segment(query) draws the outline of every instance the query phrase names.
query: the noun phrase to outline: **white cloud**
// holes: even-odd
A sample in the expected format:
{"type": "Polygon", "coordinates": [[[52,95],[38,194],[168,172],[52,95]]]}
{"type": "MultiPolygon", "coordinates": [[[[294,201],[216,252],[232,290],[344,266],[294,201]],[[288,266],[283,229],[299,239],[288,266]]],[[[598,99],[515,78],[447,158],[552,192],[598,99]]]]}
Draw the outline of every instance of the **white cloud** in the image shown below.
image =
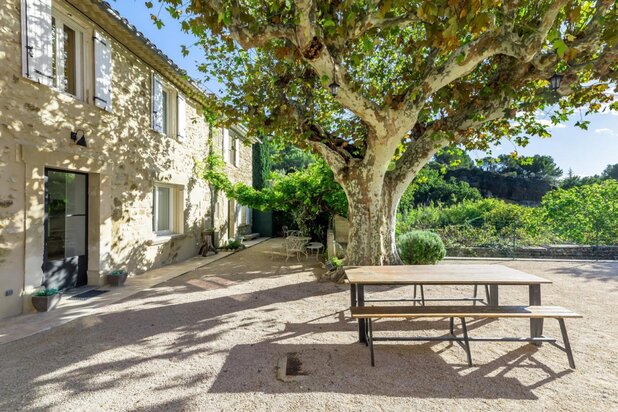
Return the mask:
{"type": "Polygon", "coordinates": [[[594,130],[596,132],[594,133],[603,134],[607,134],[612,136],[615,134],[613,130],[608,128],[599,128],[594,130]]]}
{"type": "Polygon", "coordinates": [[[561,123],[554,125],[550,120],[546,119],[537,119],[537,121],[541,124],[548,126],[550,127],[548,128],[566,128],[566,125],[561,123]]]}

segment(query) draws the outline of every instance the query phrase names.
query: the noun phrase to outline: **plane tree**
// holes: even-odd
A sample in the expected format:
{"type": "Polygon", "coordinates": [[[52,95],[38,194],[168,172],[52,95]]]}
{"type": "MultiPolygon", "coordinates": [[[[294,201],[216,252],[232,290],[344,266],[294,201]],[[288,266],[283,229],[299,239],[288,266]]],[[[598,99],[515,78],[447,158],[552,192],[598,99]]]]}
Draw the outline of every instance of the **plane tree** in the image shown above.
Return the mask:
{"type": "MultiPolygon", "coordinates": [[[[183,29],[197,36],[202,56],[199,69],[225,86],[225,95],[213,103],[224,122],[245,124],[250,135],[269,136],[289,144],[310,148],[325,160],[347,196],[350,227],[347,259],[350,264],[395,264],[400,262],[395,245],[395,220],[399,199],[422,167],[444,146],[462,145],[469,149],[485,149],[505,136],[521,146],[532,136],[550,137],[548,125],[537,120],[542,110],[555,124],[566,120],[576,109],[585,114],[615,107],[618,25],[615,1],[531,0],[508,1],[492,0],[334,0],[161,0],[170,14],[181,21],[183,29]]],[[[588,127],[584,116],[577,125],[588,127]]],[[[187,54],[192,46],[182,48],[187,54]]]]}

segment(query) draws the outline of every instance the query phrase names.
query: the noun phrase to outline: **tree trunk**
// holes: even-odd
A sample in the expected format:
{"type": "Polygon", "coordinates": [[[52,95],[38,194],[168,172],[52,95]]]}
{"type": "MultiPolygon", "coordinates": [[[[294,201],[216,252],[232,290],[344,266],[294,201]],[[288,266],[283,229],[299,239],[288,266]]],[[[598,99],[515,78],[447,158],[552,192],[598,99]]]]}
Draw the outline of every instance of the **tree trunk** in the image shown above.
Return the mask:
{"type": "Polygon", "coordinates": [[[367,184],[355,180],[344,183],[344,187],[348,200],[348,219],[350,227],[346,256],[346,265],[395,265],[401,263],[396,247],[395,238],[396,209],[401,196],[394,198],[389,192],[382,182],[367,184]]]}

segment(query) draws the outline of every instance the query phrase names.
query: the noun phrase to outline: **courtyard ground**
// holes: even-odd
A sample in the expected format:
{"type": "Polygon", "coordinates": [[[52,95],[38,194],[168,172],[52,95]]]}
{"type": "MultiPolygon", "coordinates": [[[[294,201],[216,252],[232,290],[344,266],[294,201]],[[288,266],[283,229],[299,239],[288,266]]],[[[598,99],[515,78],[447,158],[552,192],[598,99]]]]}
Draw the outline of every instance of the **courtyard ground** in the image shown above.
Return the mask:
{"type": "MultiPolygon", "coordinates": [[[[285,262],[280,256],[271,261],[271,240],[146,290],[109,306],[105,312],[83,317],[53,329],[0,345],[0,410],[274,410],[526,410],[618,410],[618,263],[506,261],[488,263],[503,264],[548,278],[555,283],[543,287],[543,304],[565,306],[584,315],[584,319],[566,321],[578,369],[570,371],[565,354],[550,345],[539,347],[514,343],[471,343],[475,367],[467,367],[464,351],[458,346],[446,343],[376,344],[376,367],[370,367],[368,349],[357,342],[356,325],[349,318],[349,291],[347,286],[315,281],[320,270],[315,260],[285,262]],[[277,379],[277,365],[289,355],[298,359],[301,376],[297,381],[287,382],[277,379]]],[[[448,320],[378,321],[375,330],[406,330],[416,334],[443,334],[448,328],[448,320]]],[[[470,322],[471,335],[527,335],[529,323],[519,320],[470,322]]],[[[502,304],[527,303],[527,287],[502,287],[500,292],[502,304]]],[[[451,294],[470,295],[471,288],[426,287],[426,297],[451,294]]],[[[375,296],[411,296],[411,288],[382,288],[375,296]]],[[[559,336],[557,321],[545,321],[545,335],[559,336]]],[[[466,264],[470,262],[449,260],[444,264],[466,264]]]]}

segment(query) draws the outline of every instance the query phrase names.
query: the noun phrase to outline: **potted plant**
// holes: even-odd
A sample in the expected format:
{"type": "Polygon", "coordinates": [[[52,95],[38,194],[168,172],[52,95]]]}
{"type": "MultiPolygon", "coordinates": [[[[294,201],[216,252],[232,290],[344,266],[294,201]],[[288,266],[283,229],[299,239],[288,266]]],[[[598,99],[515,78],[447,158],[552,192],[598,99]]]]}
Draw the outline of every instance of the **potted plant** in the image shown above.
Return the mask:
{"type": "Polygon", "coordinates": [[[331,280],[338,282],[342,279],[345,273],[343,266],[343,260],[333,256],[324,265],[326,269],[331,280]]]}
{"type": "Polygon", "coordinates": [[[120,286],[124,285],[128,275],[127,271],[123,270],[115,270],[107,274],[107,283],[111,285],[112,286],[120,286]]]}
{"type": "Polygon", "coordinates": [[[32,297],[32,303],[35,309],[39,312],[47,312],[55,308],[60,300],[62,295],[63,294],[57,290],[59,289],[51,288],[45,288],[34,293],[32,297]]]}

